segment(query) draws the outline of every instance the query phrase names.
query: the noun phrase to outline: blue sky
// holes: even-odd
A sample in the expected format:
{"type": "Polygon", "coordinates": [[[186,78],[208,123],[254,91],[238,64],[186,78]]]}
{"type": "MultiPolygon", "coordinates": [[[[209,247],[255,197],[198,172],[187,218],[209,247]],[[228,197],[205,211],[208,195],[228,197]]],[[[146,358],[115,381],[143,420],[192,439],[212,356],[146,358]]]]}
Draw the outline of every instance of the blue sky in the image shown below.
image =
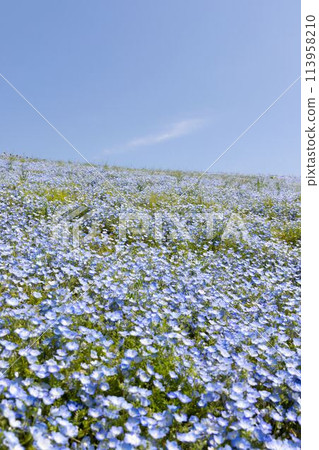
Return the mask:
{"type": "MultiPolygon", "coordinates": [[[[237,137],[253,121],[300,75],[300,4],[289,0],[218,0],[141,0],[44,2],[31,0],[25,1],[2,2],[0,21],[0,71],[52,124],[56,126],[89,161],[136,167],[205,170],[237,137]]],[[[228,172],[284,174],[300,174],[300,81],[210,170],[228,172]]],[[[0,78],[0,151],[52,159],[78,160],[82,159],[0,78]]]]}

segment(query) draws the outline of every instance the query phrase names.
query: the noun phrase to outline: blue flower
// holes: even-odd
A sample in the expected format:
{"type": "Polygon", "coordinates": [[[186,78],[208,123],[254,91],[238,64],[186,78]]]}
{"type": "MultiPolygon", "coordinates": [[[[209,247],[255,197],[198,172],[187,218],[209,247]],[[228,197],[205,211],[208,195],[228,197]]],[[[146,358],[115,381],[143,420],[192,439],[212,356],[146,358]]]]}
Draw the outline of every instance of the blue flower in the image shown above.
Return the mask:
{"type": "Polygon", "coordinates": [[[23,450],[23,448],[18,439],[13,432],[8,431],[4,431],[3,433],[5,437],[4,442],[8,447],[9,449],[14,450],[23,450]]]}
{"type": "Polygon", "coordinates": [[[137,447],[141,445],[142,441],[142,440],[138,434],[134,433],[126,433],[124,438],[124,442],[133,446],[133,447],[137,447]]]}
{"type": "Polygon", "coordinates": [[[191,432],[183,433],[177,433],[177,438],[180,442],[193,443],[197,441],[198,439],[198,435],[193,431],[189,431],[191,432]]]}
{"type": "Polygon", "coordinates": [[[152,438],[156,439],[161,439],[166,436],[166,435],[169,431],[169,429],[168,428],[164,428],[152,427],[148,429],[148,431],[152,438]]]}

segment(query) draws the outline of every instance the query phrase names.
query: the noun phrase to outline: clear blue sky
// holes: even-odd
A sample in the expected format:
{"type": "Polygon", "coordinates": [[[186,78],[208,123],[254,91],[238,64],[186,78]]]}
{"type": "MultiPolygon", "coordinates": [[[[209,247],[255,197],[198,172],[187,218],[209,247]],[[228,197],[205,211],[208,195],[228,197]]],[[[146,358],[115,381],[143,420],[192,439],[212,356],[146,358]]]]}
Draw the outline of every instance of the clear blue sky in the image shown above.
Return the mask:
{"type": "MultiPolygon", "coordinates": [[[[0,28],[0,72],[9,80],[91,161],[125,166],[195,170],[205,170],[228,145],[300,75],[300,2],[288,0],[159,0],[110,0],[50,2],[13,0],[1,3],[0,28]]],[[[300,81],[211,169],[215,171],[251,173],[300,174],[300,81]]],[[[0,151],[53,159],[80,160],[78,155],[0,78],[0,151]]]]}

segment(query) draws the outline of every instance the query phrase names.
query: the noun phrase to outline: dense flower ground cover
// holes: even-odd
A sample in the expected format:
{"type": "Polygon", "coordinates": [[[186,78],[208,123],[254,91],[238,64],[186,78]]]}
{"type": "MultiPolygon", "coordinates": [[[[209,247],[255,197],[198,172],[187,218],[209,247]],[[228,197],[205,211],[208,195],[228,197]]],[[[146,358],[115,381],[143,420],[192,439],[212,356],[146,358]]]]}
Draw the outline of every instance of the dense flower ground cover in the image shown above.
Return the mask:
{"type": "Polygon", "coordinates": [[[300,448],[300,180],[289,177],[206,175],[194,187],[198,174],[133,170],[2,157],[0,161],[0,271],[0,447],[12,449],[65,449],[70,448],[163,449],[245,449],[256,448],[279,449],[300,448]],[[126,239],[119,239],[120,220],[124,210],[137,215],[135,210],[147,212],[151,218],[160,213],[174,214],[190,233],[186,240],[168,218],[164,220],[162,238],[158,240],[152,228],[143,234],[136,228],[126,229],[126,239]],[[225,232],[233,212],[242,217],[250,240],[225,232]],[[84,214],[76,240],[73,232],[76,220],[65,215],[84,204],[90,214],[84,214]],[[214,235],[208,234],[202,219],[204,213],[216,216],[214,235]]]}

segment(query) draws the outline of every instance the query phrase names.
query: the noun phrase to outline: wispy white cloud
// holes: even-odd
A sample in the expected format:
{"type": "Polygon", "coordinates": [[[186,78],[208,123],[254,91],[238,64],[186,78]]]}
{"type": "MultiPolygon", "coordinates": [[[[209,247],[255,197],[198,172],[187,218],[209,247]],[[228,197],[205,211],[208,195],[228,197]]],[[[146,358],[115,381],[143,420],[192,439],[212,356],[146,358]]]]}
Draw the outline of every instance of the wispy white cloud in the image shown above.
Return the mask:
{"type": "Polygon", "coordinates": [[[176,122],[172,124],[164,130],[158,133],[135,138],[127,142],[122,148],[116,149],[117,148],[105,150],[105,153],[116,153],[121,152],[140,147],[147,146],[151,146],[167,141],[181,137],[190,134],[195,131],[204,126],[206,120],[197,118],[195,119],[187,119],[176,122]]]}
{"type": "Polygon", "coordinates": [[[189,119],[187,120],[179,121],[170,126],[168,129],[157,134],[147,135],[146,136],[134,139],[128,142],[127,147],[138,147],[143,146],[154,145],[159,143],[177,138],[191,133],[196,130],[203,125],[203,120],[199,119],[189,119]]]}

